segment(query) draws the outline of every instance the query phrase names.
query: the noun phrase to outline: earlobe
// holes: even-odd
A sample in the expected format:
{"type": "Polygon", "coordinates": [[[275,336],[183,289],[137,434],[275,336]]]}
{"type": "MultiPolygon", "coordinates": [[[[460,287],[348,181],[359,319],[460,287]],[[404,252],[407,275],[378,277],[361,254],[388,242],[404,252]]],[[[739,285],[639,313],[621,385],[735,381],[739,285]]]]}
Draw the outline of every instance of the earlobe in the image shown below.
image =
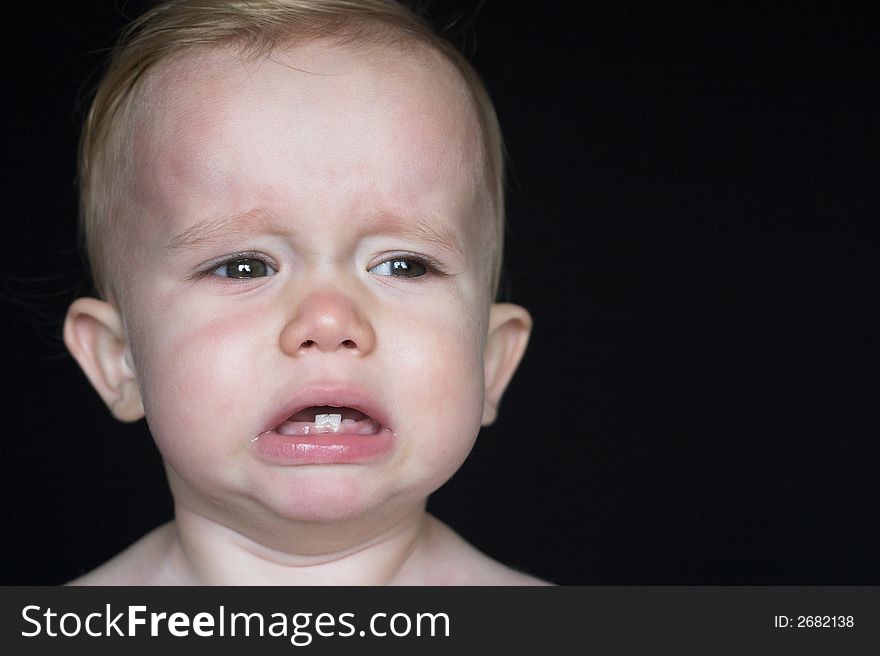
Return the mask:
{"type": "Polygon", "coordinates": [[[531,331],[532,319],[525,309],[517,305],[506,303],[495,303],[490,310],[489,325],[484,357],[485,390],[482,422],[484,426],[494,422],[500,401],[525,352],[531,331]]]}
{"type": "Polygon", "coordinates": [[[127,339],[120,315],[113,305],[94,298],[79,298],[72,303],[65,319],[63,333],[65,344],[107,406],[116,418],[125,422],[137,421],[144,415],[140,392],[128,349],[127,339]]]}

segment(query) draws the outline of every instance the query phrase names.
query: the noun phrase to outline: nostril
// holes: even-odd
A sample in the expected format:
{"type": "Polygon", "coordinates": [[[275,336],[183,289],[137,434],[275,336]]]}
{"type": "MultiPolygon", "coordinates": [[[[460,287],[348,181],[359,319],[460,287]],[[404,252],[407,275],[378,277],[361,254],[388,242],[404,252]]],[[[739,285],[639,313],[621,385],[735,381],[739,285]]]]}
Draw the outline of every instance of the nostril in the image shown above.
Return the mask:
{"type": "Polygon", "coordinates": [[[349,339],[342,341],[342,346],[348,349],[352,349],[356,348],[356,346],[355,342],[349,339]]]}
{"type": "Polygon", "coordinates": [[[315,343],[314,341],[309,339],[302,342],[301,347],[306,348],[314,347],[315,343]]]}

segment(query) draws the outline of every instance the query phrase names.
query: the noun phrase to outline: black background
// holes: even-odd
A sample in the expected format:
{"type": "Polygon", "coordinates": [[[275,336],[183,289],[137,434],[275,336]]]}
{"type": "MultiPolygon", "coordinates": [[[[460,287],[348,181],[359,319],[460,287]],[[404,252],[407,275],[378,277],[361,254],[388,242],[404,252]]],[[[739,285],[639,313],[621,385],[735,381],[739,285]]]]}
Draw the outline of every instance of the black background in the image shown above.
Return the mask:
{"type": "MultiPolygon", "coordinates": [[[[520,3],[433,2],[434,23],[446,26],[485,78],[500,115],[511,160],[507,280],[509,298],[529,308],[535,317],[534,340],[493,427],[486,430],[464,468],[431,501],[431,509],[489,555],[560,584],[880,584],[878,356],[878,276],[879,12],[852,4],[768,3],[520,3]]],[[[145,3],[101,2],[36,5],[4,24],[2,336],[3,547],[0,584],[57,584],[96,566],[171,515],[171,506],[159,458],[143,423],[131,426],[114,422],[58,339],[64,308],[86,283],[76,250],[74,164],[81,98],[86,96],[117,29],[145,3]]]]}

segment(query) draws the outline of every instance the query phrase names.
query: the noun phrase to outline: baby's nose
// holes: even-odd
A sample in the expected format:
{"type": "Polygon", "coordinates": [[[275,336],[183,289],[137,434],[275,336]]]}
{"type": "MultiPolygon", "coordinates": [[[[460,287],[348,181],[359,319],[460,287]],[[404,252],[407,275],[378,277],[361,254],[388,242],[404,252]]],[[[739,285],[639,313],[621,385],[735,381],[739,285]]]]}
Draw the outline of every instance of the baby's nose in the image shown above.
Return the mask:
{"type": "Polygon", "coordinates": [[[293,316],[286,324],[280,336],[280,344],[283,351],[289,355],[300,355],[307,351],[332,352],[339,350],[344,350],[356,355],[365,355],[372,351],[375,344],[375,334],[371,325],[353,299],[339,292],[315,292],[306,297],[299,303],[293,316]]]}

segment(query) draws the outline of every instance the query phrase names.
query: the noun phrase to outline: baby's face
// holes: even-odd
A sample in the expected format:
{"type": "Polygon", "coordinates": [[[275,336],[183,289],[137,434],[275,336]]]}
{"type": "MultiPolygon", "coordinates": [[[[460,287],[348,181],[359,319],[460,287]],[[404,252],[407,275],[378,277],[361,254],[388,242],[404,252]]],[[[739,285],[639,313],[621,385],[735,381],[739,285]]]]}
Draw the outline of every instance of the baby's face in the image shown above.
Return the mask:
{"type": "Polygon", "coordinates": [[[485,335],[490,314],[488,243],[490,212],[480,166],[479,130],[462,85],[450,68],[430,56],[369,53],[313,44],[263,60],[247,62],[228,52],[191,57],[166,67],[152,82],[133,141],[138,174],[119,248],[123,253],[119,300],[149,427],[167,464],[176,502],[242,517],[267,513],[285,518],[331,521],[407,506],[427,496],[455,472],[469,452],[483,420],[485,335]]]}

